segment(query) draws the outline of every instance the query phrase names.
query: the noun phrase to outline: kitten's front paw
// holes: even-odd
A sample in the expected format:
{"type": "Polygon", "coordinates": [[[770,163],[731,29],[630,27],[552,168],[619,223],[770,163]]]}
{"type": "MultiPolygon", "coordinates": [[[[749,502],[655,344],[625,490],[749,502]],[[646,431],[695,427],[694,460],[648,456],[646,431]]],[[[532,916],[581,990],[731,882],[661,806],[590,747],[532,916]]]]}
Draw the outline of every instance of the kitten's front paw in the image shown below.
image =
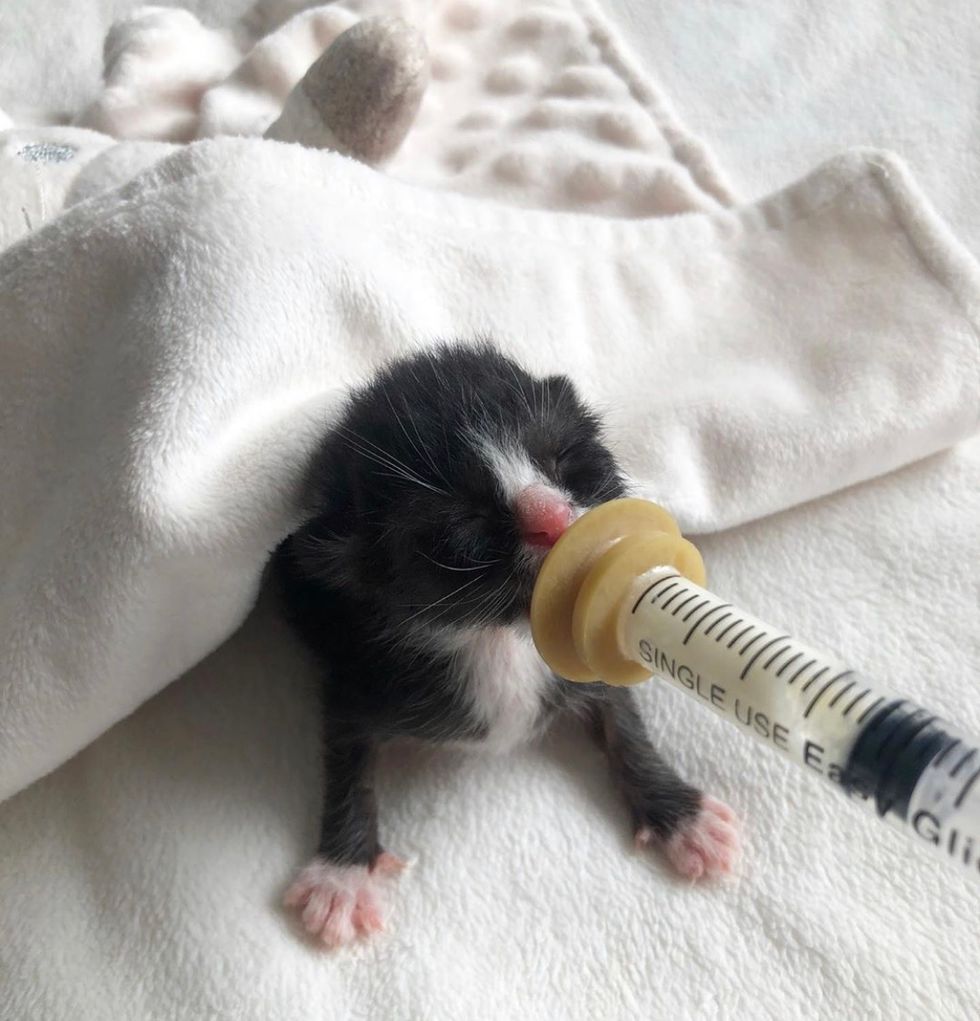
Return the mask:
{"type": "MultiPolygon", "coordinates": [[[[736,817],[731,808],[715,798],[703,796],[699,813],[683,823],[673,835],[663,843],[664,853],[677,872],[683,877],[690,880],[713,879],[733,872],[740,855],[740,844],[736,817]]],[[[651,829],[643,828],[636,835],[638,845],[647,846],[656,840],[651,829]]]]}
{"type": "Polygon", "coordinates": [[[314,858],[298,875],[284,895],[284,906],[298,911],[304,928],[313,939],[329,949],[335,949],[382,930],[384,926],[385,881],[402,870],[405,864],[393,855],[383,852],[369,870],[366,866],[339,865],[319,857],[314,858]]]}

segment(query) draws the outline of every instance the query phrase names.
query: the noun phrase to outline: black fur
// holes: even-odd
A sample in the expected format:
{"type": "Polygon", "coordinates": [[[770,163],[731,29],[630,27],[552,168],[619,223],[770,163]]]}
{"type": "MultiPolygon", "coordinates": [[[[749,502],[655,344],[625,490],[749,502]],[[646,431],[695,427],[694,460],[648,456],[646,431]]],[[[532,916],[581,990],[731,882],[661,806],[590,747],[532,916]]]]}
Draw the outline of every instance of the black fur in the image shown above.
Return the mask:
{"type": "MultiPolygon", "coordinates": [[[[448,644],[465,629],[525,626],[538,560],[523,545],[514,515],[482,450],[483,439],[522,450],[546,478],[563,489],[581,506],[590,506],[624,494],[623,479],[614,458],[602,442],[599,422],[563,375],[536,380],[490,345],[450,345],[395,362],[351,398],[338,426],[324,439],[310,471],[315,516],[276,551],[275,564],[290,619],[324,668],[323,703],[327,777],[320,855],[339,864],[371,864],[380,852],[370,774],[376,748],[386,739],[404,735],[433,741],[481,739],[487,724],[473,713],[448,644]]],[[[578,685],[555,678],[541,705],[542,719],[559,709],[574,709],[590,721],[606,749],[638,828],[645,825],[664,838],[698,810],[701,794],[675,776],[650,745],[628,690],[578,685]]]]}

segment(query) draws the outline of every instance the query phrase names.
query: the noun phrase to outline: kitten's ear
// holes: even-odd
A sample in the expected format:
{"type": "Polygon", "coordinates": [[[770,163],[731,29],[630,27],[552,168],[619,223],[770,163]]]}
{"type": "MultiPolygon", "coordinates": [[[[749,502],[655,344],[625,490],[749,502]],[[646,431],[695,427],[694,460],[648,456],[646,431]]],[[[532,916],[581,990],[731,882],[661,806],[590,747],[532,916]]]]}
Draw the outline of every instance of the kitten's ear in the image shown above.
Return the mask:
{"type": "Polygon", "coordinates": [[[543,381],[546,389],[553,399],[568,398],[578,402],[578,394],[574,384],[569,376],[563,374],[556,374],[547,376],[543,381]]]}
{"type": "Polygon", "coordinates": [[[563,374],[555,374],[547,377],[543,380],[548,406],[555,408],[562,408],[569,412],[582,413],[587,410],[571,378],[563,374]]]}

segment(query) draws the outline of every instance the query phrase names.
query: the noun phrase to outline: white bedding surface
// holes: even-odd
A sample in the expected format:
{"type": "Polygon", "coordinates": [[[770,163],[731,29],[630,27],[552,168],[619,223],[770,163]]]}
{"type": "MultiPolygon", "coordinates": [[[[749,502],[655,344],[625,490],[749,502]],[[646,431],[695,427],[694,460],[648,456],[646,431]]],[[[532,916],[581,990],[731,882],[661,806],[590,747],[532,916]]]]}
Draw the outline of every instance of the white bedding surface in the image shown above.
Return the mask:
{"type": "MultiPolygon", "coordinates": [[[[743,881],[721,889],[693,889],[669,880],[661,866],[630,853],[627,828],[600,758],[576,732],[498,761],[443,752],[388,755],[378,785],[385,831],[416,863],[400,884],[391,934],[371,949],[329,960],[300,946],[277,910],[280,881],[313,840],[317,767],[308,682],[299,661],[282,653],[281,625],[262,607],[233,641],[60,771],[5,806],[4,815],[44,883],[26,883],[15,903],[19,945],[34,940],[31,1010],[4,1019],[189,1019],[451,1021],[458,1019],[652,1019],[656,1021],[854,1018],[972,1020],[978,1013],[972,938],[979,900],[964,880],[890,830],[838,805],[838,797],[670,691],[647,685],[640,695],[659,739],[683,769],[737,807],[748,823],[743,881]],[[157,932],[142,969],[118,966],[157,932]],[[271,767],[250,749],[275,740],[284,742],[271,767]],[[180,1015],[169,1008],[183,987],[198,997],[180,1015]],[[134,827],[132,811],[150,792],[153,799],[134,827]],[[44,954],[63,940],[75,948],[69,956],[44,954]]],[[[907,690],[950,712],[963,705],[946,676],[980,655],[972,623],[942,596],[948,583],[977,599],[972,543],[959,528],[961,518],[980,515],[980,494],[962,484],[980,471],[980,449],[974,444],[820,503],[802,524],[794,511],[703,542],[715,585],[773,620],[807,620],[812,638],[832,637],[841,652],[879,673],[902,661],[907,690]],[[873,537],[859,523],[900,510],[919,517],[926,505],[952,567],[943,577],[903,573],[902,558],[933,555],[928,531],[873,537]],[[789,591],[778,566],[788,564],[855,594],[846,621],[832,609],[824,591],[789,591]],[[922,601],[943,603],[941,622],[868,641],[883,620],[917,620],[922,601]],[[834,536],[834,562],[806,538],[813,531],[834,536]],[[967,626],[968,643],[950,650],[937,643],[967,626]],[[957,500],[926,499],[957,488],[957,500]],[[761,568],[744,570],[748,552],[761,568]]],[[[980,725],[975,706],[963,722],[980,725]]]]}
{"type": "MultiPolygon", "coordinates": [[[[186,1016],[253,1018],[257,1003],[277,1003],[281,1018],[366,1016],[399,1018],[512,1017],[976,1017],[980,1011],[969,940],[980,907],[974,887],[883,828],[838,805],[832,794],[725,730],[725,725],[650,684],[641,693],[658,735],[684,769],[737,808],[749,824],[743,882],[721,891],[686,890],[666,882],[662,871],[626,855],[623,820],[599,765],[568,733],[501,765],[441,754],[389,758],[381,789],[388,827],[423,864],[403,882],[397,914],[426,920],[348,962],[331,962],[292,947],[274,904],[277,878],[303,855],[312,823],[316,767],[303,671],[274,649],[277,624],[261,606],[249,626],[204,664],[58,771],[2,808],[2,824],[17,830],[18,868],[31,867],[1,922],[40,952],[21,956],[17,1002],[0,994],[2,1021],[57,1017],[73,1002],[78,1016],[96,1018],[106,1003],[131,1004],[131,1018],[164,1018],[178,983],[204,993],[186,1016]],[[163,935],[166,951],[141,974],[114,970],[110,953],[164,920],[173,925],[182,899],[197,930],[163,935]],[[300,736],[273,770],[258,770],[248,747],[271,733],[300,736]],[[240,941],[236,975],[207,955],[209,918],[223,939],[240,941]],[[54,926],[84,949],[64,966],[39,950],[54,926]],[[153,824],[134,828],[125,807],[151,791],[153,824]],[[470,868],[441,834],[457,825],[474,851],[470,868]],[[462,910],[471,944],[453,952],[462,910]],[[112,798],[106,797],[107,776],[119,780],[112,798]],[[486,854],[495,841],[507,854],[486,854]]],[[[977,172],[977,109],[966,58],[980,40],[971,0],[897,12],[885,1],[861,6],[833,4],[605,0],[691,127],[712,144],[742,197],[756,197],[850,144],[882,143],[909,157],[920,181],[967,245],[980,250],[980,200],[970,185],[977,172]]],[[[980,699],[964,681],[980,672],[978,545],[980,541],[980,440],[883,478],[703,541],[715,589],[818,644],[826,643],[900,689],[980,731],[980,699]],[[847,592],[844,613],[829,593],[847,592]],[[800,575],[826,584],[799,588],[800,575]]],[[[44,104],[89,100],[99,44],[108,16],[94,3],[58,52],[78,49],[79,73],[49,75],[0,20],[0,105],[44,104]]],[[[0,18],[43,18],[44,4],[6,0],[0,18]]],[[[3,861],[5,883],[18,884],[3,861]]]]}

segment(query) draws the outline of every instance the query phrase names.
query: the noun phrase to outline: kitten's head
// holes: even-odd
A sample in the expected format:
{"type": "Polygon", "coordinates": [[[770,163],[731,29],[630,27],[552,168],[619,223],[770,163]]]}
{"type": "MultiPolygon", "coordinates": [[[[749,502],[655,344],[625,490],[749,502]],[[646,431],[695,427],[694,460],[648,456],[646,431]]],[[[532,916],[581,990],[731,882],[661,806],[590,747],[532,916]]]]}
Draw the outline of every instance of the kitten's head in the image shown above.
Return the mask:
{"type": "Polygon", "coordinates": [[[320,514],[303,528],[292,545],[302,572],[334,587],[345,587],[383,612],[389,623],[427,630],[512,623],[527,614],[537,569],[544,554],[582,509],[624,494],[623,480],[615,460],[601,440],[599,422],[564,375],[536,379],[491,346],[450,345],[396,361],[354,396],[315,460],[312,479],[320,514]]]}

